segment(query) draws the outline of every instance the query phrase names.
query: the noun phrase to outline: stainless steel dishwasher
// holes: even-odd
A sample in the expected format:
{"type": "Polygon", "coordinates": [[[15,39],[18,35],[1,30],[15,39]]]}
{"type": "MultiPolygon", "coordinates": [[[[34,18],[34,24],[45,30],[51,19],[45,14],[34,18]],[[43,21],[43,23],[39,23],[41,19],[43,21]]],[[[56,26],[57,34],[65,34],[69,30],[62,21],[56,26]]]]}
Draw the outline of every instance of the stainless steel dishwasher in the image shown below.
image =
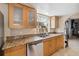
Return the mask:
{"type": "Polygon", "coordinates": [[[36,40],[38,41],[31,42],[28,44],[27,45],[27,56],[43,56],[43,44],[42,40],[36,40]]]}

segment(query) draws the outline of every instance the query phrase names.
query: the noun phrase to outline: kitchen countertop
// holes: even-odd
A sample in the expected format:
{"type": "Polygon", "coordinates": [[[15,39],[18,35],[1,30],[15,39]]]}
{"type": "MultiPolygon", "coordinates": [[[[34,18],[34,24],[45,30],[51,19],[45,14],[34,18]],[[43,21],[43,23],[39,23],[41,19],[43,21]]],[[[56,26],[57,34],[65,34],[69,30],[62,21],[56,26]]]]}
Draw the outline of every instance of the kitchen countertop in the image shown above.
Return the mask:
{"type": "Polygon", "coordinates": [[[53,37],[58,36],[63,34],[49,34],[48,36],[44,37],[35,36],[22,39],[15,39],[11,41],[7,41],[4,45],[2,49],[4,50],[10,48],[15,47],[19,45],[22,45],[30,43],[37,41],[43,40],[42,41],[48,38],[49,38],[53,37]]]}

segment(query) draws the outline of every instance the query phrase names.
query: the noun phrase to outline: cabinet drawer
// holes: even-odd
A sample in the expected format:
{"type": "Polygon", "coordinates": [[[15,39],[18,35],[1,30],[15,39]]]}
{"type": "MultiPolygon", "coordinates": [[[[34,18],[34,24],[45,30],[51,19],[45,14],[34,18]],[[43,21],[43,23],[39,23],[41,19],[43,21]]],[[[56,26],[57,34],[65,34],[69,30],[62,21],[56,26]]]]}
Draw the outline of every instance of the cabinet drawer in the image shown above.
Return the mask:
{"type": "Polygon", "coordinates": [[[26,45],[20,45],[22,46],[18,46],[14,47],[4,50],[4,55],[7,56],[21,56],[26,55],[26,45]]]}

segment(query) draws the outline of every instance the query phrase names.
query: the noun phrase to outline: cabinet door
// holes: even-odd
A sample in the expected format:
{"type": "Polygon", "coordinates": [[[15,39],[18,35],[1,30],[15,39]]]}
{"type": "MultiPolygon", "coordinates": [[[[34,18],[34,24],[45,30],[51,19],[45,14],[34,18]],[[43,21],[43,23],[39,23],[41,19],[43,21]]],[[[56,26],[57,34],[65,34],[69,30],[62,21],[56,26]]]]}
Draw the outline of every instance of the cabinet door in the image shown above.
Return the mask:
{"type": "Polygon", "coordinates": [[[36,10],[31,8],[28,8],[28,27],[31,28],[35,28],[36,26],[36,18],[37,20],[36,16],[37,18],[36,14],[36,10]]]}
{"type": "Polygon", "coordinates": [[[51,28],[57,28],[59,24],[59,17],[57,16],[54,16],[50,17],[50,22],[51,28]]]}
{"type": "Polygon", "coordinates": [[[59,50],[60,48],[60,44],[61,40],[60,42],[60,36],[57,36],[56,41],[56,50],[59,50]]]}
{"type": "Polygon", "coordinates": [[[9,4],[9,27],[12,28],[24,28],[25,22],[25,18],[24,17],[25,15],[24,6],[20,4],[9,4]]]}
{"type": "Polygon", "coordinates": [[[64,35],[60,36],[60,48],[64,48],[64,36],[62,36],[64,35]]]}
{"type": "Polygon", "coordinates": [[[22,45],[14,47],[4,50],[4,55],[7,56],[26,56],[27,55],[26,46],[27,45],[22,45]]]}
{"type": "Polygon", "coordinates": [[[64,46],[64,39],[62,35],[60,36],[58,36],[47,39],[43,42],[43,52],[45,56],[47,56],[51,55],[61,48],[65,47],[64,46]]]}
{"type": "Polygon", "coordinates": [[[44,51],[44,55],[47,56],[52,55],[56,50],[56,42],[55,38],[49,38],[49,39],[43,42],[44,51]]]}
{"type": "Polygon", "coordinates": [[[50,48],[50,41],[48,40],[46,41],[44,41],[43,44],[43,50],[44,56],[49,56],[51,51],[50,48]]]}
{"type": "Polygon", "coordinates": [[[64,48],[64,39],[62,35],[60,36],[58,36],[57,39],[57,49],[64,48]]]}
{"type": "Polygon", "coordinates": [[[51,24],[51,28],[55,28],[55,17],[51,17],[50,24],[51,24]]]}
{"type": "Polygon", "coordinates": [[[52,37],[54,38],[51,38],[51,47],[52,51],[51,49],[52,54],[51,52],[52,55],[56,50],[56,37],[52,37]]]}

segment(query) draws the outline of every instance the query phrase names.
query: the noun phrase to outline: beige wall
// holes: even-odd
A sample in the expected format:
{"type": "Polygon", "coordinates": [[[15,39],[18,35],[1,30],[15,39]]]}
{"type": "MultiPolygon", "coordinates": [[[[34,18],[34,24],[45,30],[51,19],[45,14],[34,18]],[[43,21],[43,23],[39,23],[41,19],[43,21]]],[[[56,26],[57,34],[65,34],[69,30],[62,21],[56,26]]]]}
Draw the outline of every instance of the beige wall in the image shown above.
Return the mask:
{"type": "Polygon", "coordinates": [[[79,13],[76,13],[71,15],[61,16],[59,18],[59,28],[56,29],[57,32],[64,32],[65,25],[65,21],[69,19],[68,18],[74,19],[72,18],[76,19],[74,18],[79,18],[79,13]]]}
{"type": "MultiPolygon", "coordinates": [[[[36,29],[26,29],[28,28],[24,29],[15,30],[17,29],[14,30],[9,28],[8,25],[8,4],[1,4],[0,2],[0,10],[4,15],[4,25],[5,37],[8,36],[21,35],[27,34],[31,34],[36,33],[36,29]]],[[[76,13],[76,14],[64,16],[60,16],[59,21],[59,28],[56,29],[57,32],[64,32],[65,22],[68,18],[79,18],[79,13],[76,13]]]]}

